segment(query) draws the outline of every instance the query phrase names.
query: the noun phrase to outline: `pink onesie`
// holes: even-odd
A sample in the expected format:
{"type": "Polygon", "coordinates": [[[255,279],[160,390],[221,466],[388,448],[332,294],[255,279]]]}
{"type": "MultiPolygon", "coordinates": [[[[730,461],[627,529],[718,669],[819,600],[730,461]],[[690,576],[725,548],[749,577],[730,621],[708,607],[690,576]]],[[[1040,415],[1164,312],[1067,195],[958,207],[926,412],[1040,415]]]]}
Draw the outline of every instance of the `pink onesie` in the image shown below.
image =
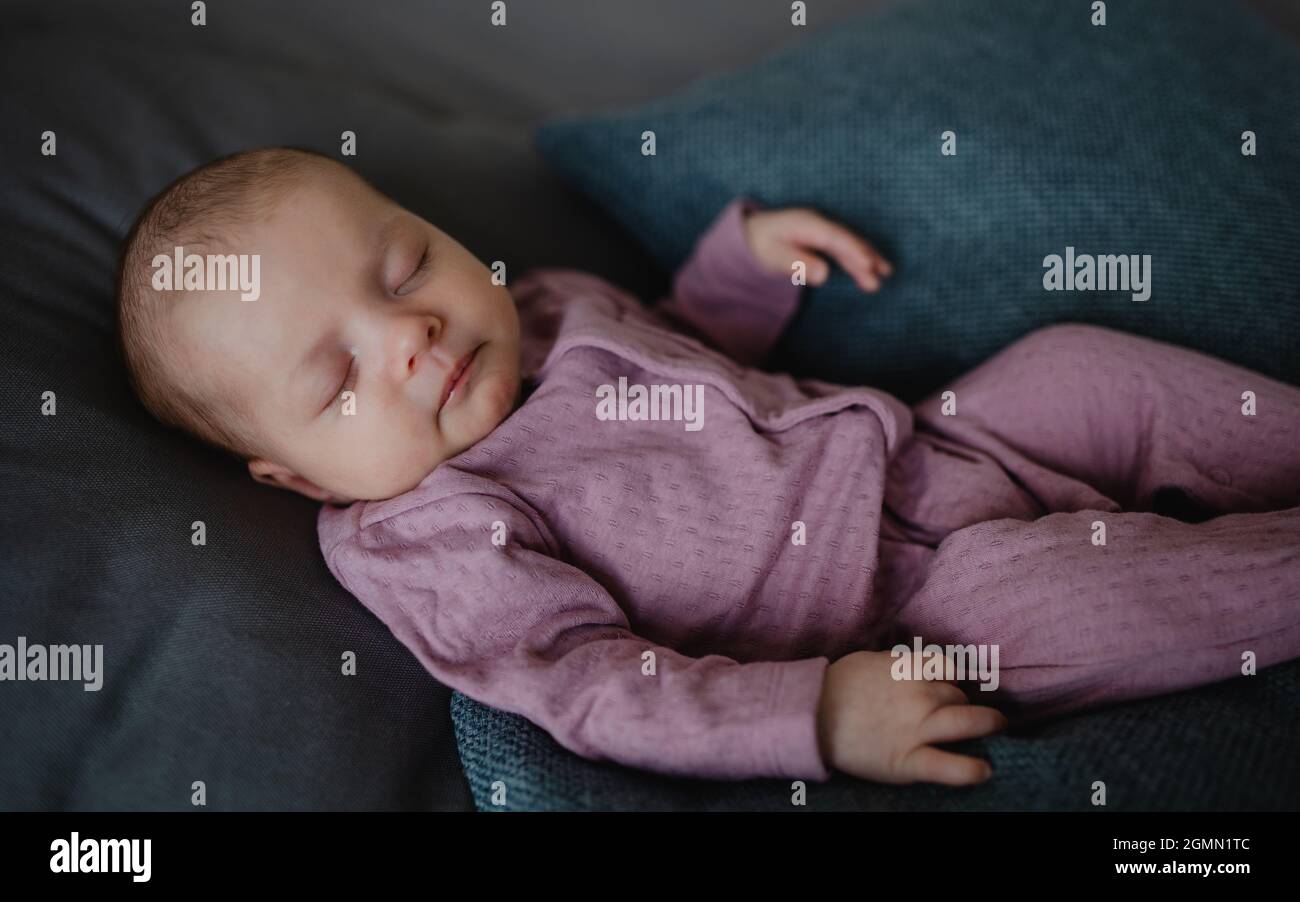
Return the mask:
{"type": "Polygon", "coordinates": [[[1061,326],[1033,333],[955,384],[957,415],[942,414],[939,395],[911,409],[887,393],[756,370],[796,309],[801,288],[760,269],[745,243],[742,218],[757,206],[742,197],[724,208],[675,279],[673,296],[650,308],[594,276],[571,270],[533,270],[512,285],[523,329],[524,403],[486,438],[397,498],[321,508],[318,533],[328,568],[440,681],[486,704],[524,715],[576,754],[672,774],[735,779],[762,776],[829,778],[816,738],[816,709],[828,661],[896,639],[1000,643],[1001,687],[982,700],[1028,716],[1209,682],[1240,672],[1241,651],[1255,651],[1261,667],[1300,654],[1300,510],[1223,517],[1196,525],[1132,510],[1169,482],[1215,510],[1259,511],[1300,504],[1300,391],[1201,355],[1095,327],[1061,326]],[[1258,396],[1258,413],[1248,419],[1237,410],[1247,389],[1258,396]],[[1099,518],[1111,529],[1105,547],[1092,543],[1099,518]],[[628,403],[638,386],[659,404],[628,403]],[[679,401],[698,398],[692,421],[679,401]]]}

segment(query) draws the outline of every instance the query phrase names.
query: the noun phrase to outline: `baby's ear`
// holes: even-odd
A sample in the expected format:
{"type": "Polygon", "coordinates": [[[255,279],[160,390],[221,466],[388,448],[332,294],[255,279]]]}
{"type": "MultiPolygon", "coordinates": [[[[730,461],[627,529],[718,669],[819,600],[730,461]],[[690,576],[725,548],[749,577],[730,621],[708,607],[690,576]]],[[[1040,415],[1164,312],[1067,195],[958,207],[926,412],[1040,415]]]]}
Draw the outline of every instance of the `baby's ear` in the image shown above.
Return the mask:
{"type": "Polygon", "coordinates": [[[248,461],[248,468],[251,476],[258,482],[293,491],[323,503],[344,504],[350,503],[350,499],[344,499],[331,493],[283,466],[261,458],[255,458],[248,461]]]}

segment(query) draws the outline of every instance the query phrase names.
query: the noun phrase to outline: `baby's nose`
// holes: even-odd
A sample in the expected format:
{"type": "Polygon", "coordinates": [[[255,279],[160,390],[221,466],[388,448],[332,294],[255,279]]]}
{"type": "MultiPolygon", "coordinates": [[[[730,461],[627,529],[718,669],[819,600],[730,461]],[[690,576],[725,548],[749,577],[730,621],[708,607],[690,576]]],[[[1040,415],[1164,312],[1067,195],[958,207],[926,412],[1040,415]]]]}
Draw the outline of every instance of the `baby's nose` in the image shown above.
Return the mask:
{"type": "Polygon", "coordinates": [[[406,363],[407,372],[413,372],[419,363],[421,355],[428,355],[441,369],[448,369],[455,364],[447,350],[438,341],[441,330],[439,323],[429,323],[426,327],[422,338],[415,340],[409,348],[409,353],[406,363]]]}

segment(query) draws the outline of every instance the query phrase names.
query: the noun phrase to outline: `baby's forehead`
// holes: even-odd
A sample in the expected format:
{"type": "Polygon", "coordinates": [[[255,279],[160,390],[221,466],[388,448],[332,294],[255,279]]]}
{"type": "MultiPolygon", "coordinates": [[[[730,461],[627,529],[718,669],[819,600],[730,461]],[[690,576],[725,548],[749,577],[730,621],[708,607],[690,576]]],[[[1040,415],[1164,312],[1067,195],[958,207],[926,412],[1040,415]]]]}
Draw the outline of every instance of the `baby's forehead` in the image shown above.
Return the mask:
{"type": "Polygon", "coordinates": [[[310,166],[281,197],[278,206],[282,211],[304,215],[355,214],[360,210],[378,210],[386,199],[350,170],[340,164],[324,163],[310,166]]]}
{"type": "MultiPolygon", "coordinates": [[[[354,257],[376,245],[386,223],[396,206],[358,180],[333,177],[326,174],[303,183],[284,196],[267,215],[246,222],[230,234],[231,243],[263,254],[264,271],[273,281],[277,275],[291,274],[294,279],[310,278],[314,273],[355,263],[354,257]]],[[[292,283],[281,289],[292,289],[292,283]]]]}

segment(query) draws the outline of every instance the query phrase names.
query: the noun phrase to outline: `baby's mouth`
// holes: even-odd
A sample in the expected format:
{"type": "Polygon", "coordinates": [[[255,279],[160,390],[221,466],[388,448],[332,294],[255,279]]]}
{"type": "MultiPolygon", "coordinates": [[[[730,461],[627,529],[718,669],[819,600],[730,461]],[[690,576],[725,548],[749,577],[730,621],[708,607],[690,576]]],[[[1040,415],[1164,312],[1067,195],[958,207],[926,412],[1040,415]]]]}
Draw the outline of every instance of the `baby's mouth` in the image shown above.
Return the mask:
{"type": "Polygon", "coordinates": [[[461,388],[468,377],[470,369],[482,345],[481,344],[459,361],[450,374],[444,386],[438,409],[439,414],[455,393],[461,388]]]}

